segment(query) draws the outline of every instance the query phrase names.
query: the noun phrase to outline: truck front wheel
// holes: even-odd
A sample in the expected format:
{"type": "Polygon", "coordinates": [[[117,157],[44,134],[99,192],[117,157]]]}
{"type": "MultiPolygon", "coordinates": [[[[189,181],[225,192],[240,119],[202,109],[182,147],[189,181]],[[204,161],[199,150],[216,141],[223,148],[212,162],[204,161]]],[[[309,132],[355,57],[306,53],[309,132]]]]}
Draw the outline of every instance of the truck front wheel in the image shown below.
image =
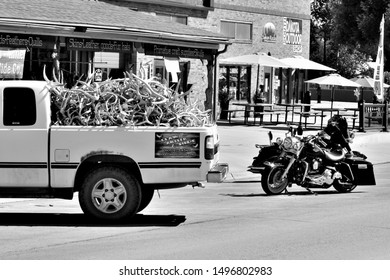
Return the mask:
{"type": "Polygon", "coordinates": [[[140,185],[137,179],[132,175],[119,168],[111,167],[102,167],[91,172],[85,179],[79,193],[79,203],[84,213],[99,219],[109,220],[114,221],[129,218],[135,214],[140,206],[141,198],[141,194],[140,185]]]}

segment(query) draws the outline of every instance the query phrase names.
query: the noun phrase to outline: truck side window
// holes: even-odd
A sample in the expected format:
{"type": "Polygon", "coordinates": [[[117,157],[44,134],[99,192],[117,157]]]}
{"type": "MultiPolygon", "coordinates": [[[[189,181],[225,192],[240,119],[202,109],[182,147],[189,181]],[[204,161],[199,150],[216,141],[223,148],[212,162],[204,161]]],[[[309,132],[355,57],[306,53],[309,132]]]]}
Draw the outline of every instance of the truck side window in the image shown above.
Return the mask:
{"type": "Polygon", "coordinates": [[[36,106],[35,95],[34,91],[30,88],[13,88],[4,88],[3,97],[3,122],[5,126],[25,126],[34,125],[36,121],[36,106]]]}

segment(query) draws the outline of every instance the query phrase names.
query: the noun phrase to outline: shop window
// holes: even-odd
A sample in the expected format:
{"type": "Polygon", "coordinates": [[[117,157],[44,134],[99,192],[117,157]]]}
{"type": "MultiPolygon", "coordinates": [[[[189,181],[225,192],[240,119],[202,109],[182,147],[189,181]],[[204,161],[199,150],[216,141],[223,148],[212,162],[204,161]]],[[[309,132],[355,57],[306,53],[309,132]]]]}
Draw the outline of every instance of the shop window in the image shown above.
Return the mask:
{"type": "Polygon", "coordinates": [[[251,66],[221,66],[219,72],[220,72],[219,81],[219,90],[227,91],[232,99],[237,100],[245,100],[250,101],[250,88],[251,66]]]}
{"type": "Polygon", "coordinates": [[[120,58],[119,53],[111,52],[95,52],[93,62],[94,69],[95,75],[95,81],[100,82],[109,78],[113,78],[114,79],[119,78],[123,78],[123,74],[124,70],[119,68],[119,62],[120,58]]]}
{"type": "Polygon", "coordinates": [[[5,88],[3,94],[3,122],[5,126],[27,126],[34,125],[36,121],[36,109],[35,94],[33,90],[29,88],[5,88]]]}
{"type": "Polygon", "coordinates": [[[237,22],[221,20],[221,33],[226,36],[237,40],[252,40],[252,24],[250,23],[241,22],[237,22]]]}
{"type": "Polygon", "coordinates": [[[170,20],[171,22],[175,22],[187,25],[188,23],[188,18],[187,16],[179,15],[172,15],[168,14],[156,13],[156,15],[162,18],[164,18],[170,20]]]}

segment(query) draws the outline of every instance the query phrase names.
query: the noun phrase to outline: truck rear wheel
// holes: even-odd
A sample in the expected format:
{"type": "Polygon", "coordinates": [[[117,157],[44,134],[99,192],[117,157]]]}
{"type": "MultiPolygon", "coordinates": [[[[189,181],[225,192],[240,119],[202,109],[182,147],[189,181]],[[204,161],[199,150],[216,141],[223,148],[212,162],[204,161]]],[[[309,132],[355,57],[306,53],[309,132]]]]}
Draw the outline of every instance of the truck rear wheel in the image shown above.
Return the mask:
{"type": "Polygon", "coordinates": [[[119,168],[111,167],[102,167],[91,172],[85,179],[79,194],[79,203],[84,213],[99,219],[109,220],[114,221],[129,218],[135,214],[140,206],[141,198],[141,194],[140,185],[137,179],[132,175],[119,168]]]}
{"type": "Polygon", "coordinates": [[[142,193],[142,197],[140,205],[137,211],[137,213],[140,212],[146,208],[150,203],[153,197],[155,191],[154,189],[149,187],[143,186],[141,193],[142,193]]]}

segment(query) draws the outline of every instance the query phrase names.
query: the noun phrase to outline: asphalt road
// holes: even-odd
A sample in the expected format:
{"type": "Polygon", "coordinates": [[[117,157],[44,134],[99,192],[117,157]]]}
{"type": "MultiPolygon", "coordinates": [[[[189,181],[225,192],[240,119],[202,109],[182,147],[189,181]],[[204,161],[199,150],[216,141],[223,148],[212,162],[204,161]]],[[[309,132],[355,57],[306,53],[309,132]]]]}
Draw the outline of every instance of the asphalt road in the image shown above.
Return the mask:
{"type": "Polygon", "coordinates": [[[386,144],[383,136],[362,135],[356,146],[373,160],[377,182],[377,186],[359,186],[352,193],[341,194],[332,189],[318,191],[318,195],[311,195],[305,190],[296,186],[291,187],[289,195],[266,196],[260,186],[260,176],[245,172],[255,152],[254,143],[265,142],[266,131],[253,127],[220,127],[222,160],[230,163],[231,172],[225,182],[218,184],[208,184],[205,189],[187,187],[180,189],[160,191],[147,208],[133,219],[119,224],[107,224],[91,222],[84,217],[77,202],[77,197],[73,200],[0,200],[0,260],[176,260],[368,260],[390,260],[390,178],[386,144]]]}

